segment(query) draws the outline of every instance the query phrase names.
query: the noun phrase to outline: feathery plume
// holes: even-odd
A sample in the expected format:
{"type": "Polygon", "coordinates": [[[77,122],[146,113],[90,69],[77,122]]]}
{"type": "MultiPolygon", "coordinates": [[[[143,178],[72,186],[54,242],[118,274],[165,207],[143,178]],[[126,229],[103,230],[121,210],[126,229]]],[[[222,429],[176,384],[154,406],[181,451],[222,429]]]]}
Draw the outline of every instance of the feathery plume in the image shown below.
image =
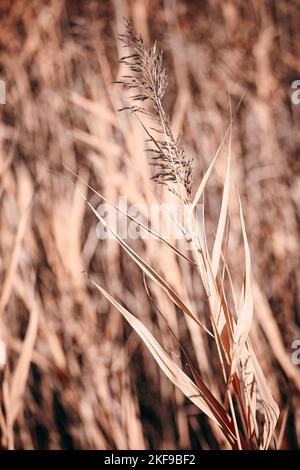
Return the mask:
{"type": "Polygon", "coordinates": [[[120,62],[128,66],[129,74],[122,76],[122,80],[116,82],[124,84],[129,89],[136,89],[135,94],[130,97],[133,104],[122,108],[121,110],[128,110],[137,115],[144,115],[155,123],[155,127],[145,126],[138,117],[147,135],[147,141],[148,147],[146,151],[150,153],[150,165],[157,169],[152,179],[157,183],[166,185],[170,191],[188,201],[191,195],[192,177],[192,160],[186,157],[181,141],[181,134],[176,139],[171,129],[170,122],[165,112],[162,102],[167,86],[167,75],[163,63],[163,51],[158,51],[156,42],[149,52],[145,47],[142,36],[136,32],[130,22],[126,20],[125,29],[125,34],[119,35],[124,47],[131,49],[132,53],[121,58],[120,62]],[[150,106],[146,108],[144,102],[150,102],[150,106]],[[185,194],[182,194],[181,188],[185,190],[185,194]],[[135,103],[142,102],[141,106],[135,103]]]}

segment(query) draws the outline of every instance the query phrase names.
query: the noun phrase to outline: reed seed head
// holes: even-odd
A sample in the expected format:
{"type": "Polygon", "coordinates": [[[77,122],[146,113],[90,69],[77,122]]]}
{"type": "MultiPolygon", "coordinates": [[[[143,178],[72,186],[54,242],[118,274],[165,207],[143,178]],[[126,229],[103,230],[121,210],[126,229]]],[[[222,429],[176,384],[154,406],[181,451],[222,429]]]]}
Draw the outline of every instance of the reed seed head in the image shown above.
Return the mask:
{"type": "Polygon", "coordinates": [[[120,62],[127,66],[129,73],[123,76],[118,83],[122,83],[129,89],[136,89],[135,94],[130,97],[131,105],[124,107],[120,110],[128,110],[137,115],[142,115],[154,122],[154,126],[142,124],[147,135],[147,151],[150,155],[150,165],[155,168],[156,172],[152,178],[156,183],[166,185],[170,191],[188,201],[191,195],[192,179],[192,159],[186,157],[181,141],[181,135],[175,138],[171,128],[170,121],[165,112],[162,102],[167,86],[167,75],[163,63],[163,52],[158,50],[156,42],[150,50],[146,49],[141,35],[136,32],[130,22],[126,21],[124,34],[120,35],[120,39],[125,47],[129,49],[132,53],[121,58],[120,62]],[[180,194],[180,187],[184,187],[185,195],[180,194]],[[146,102],[150,102],[150,106],[146,107],[146,102]],[[136,102],[142,102],[138,106],[136,102]]]}

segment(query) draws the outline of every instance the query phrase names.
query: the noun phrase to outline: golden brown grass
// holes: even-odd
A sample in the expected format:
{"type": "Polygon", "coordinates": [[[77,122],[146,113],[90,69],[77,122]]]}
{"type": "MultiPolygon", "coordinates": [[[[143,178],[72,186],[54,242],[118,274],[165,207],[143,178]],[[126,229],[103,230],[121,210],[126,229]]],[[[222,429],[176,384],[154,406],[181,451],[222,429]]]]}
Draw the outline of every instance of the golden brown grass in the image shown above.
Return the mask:
{"type": "Polygon", "coordinates": [[[1,76],[7,81],[7,105],[1,107],[0,197],[1,252],[0,334],[7,347],[7,364],[1,374],[1,446],[7,448],[228,448],[262,444],[286,448],[299,446],[299,368],[291,362],[291,342],[299,337],[299,204],[297,146],[299,142],[296,125],[299,109],[290,103],[290,83],[299,73],[297,53],[299,13],[293,3],[252,1],[245,11],[233,2],[218,2],[201,10],[195,2],[149,2],[145,1],[84,3],[58,1],[30,3],[20,0],[1,4],[1,76]],[[96,218],[82,198],[82,194],[95,209],[101,200],[84,183],[88,183],[115,205],[119,195],[127,195],[130,203],[168,202],[175,196],[150,181],[149,155],[144,152],[144,130],[132,115],[116,111],[129,103],[115,80],[121,80],[125,65],[118,66],[118,58],[123,55],[116,35],[124,30],[123,17],[130,17],[136,29],[144,35],[147,50],[156,39],[163,48],[170,83],[164,101],[175,137],[183,130],[186,154],[194,158],[194,187],[191,198],[204,197],[206,221],[207,249],[201,252],[194,239],[194,250],[188,252],[197,268],[159,240],[131,242],[122,247],[114,239],[99,243],[95,237],[96,218]],[[240,397],[238,383],[248,390],[235,358],[247,362],[246,354],[252,355],[250,372],[260,379],[261,393],[256,397],[240,397]],[[276,424],[268,405],[276,409],[263,380],[266,376],[281,412],[274,436],[264,419],[276,424]],[[73,186],[47,169],[62,171],[62,163],[79,175],[73,186]],[[247,337],[251,319],[250,264],[246,234],[249,239],[252,262],[254,312],[250,335],[253,352],[247,337]],[[231,280],[236,289],[236,307],[243,321],[235,319],[231,280]],[[249,412],[243,419],[242,404],[257,412],[257,419],[249,412]],[[82,275],[85,270],[104,296],[82,275]],[[227,131],[231,117],[228,94],[232,102],[233,126],[227,131]],[[178,338],[193,365],[189,364],[174,335],[178,338]],[[245,288],[239,305],[239,295],[246,270],[245,288]],[[242,214],[234,183],[241,193],[242,214]],[[259,374],[253,350],[264,373],[259,374]],[[214,339],[202,328],[203,324],[214,333],[214,339]],[[137,332],[128,327],[118,308],[137,332]],[[139,339],[140,334],[156,361],[139,339]],[[215,160],[214,155],[227,134],[215,160]],[[255,439],[258,430],[266,432],[255,439]],[[238,112],[234,113],[243,95],[238,112]]]}

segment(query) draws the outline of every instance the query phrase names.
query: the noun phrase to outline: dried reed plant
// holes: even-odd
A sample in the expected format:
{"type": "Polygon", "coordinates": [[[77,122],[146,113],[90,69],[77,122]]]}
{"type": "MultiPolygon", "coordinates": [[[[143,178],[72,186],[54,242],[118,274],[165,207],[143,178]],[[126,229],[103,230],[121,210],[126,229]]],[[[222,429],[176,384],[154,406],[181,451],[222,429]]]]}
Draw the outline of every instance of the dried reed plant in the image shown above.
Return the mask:
{"type": "MultiPolygon", "coordinates": [[[[300,448],[300,368],[292,360],[292,342],[300,337],[299,200],[299,108],[290,101],[290,80],[299,76],[299,9],[295,2],[254,0],[248,9],[240,2],[140,1],[74,2],[52,0],[41,2],[1,1],[1,24],[0,73],[7,86],[7,103],[0,106],[0,340],[6,344],[6,363],[0,371],[0,448],[33,449],[226,449],[230,446],[220,427],[198,408],[203,405],[197,386],[196,372],[215,399],[221,404],[230,424],[234,420],[227,389],[231,394],[238,425],[245,440],[245,421],[258,422],[259,440],[267,426],[273,403],[263,378],[256,388],[253,375],[259,380],[258,361],[282,411],[275,434],[278,449],[300,448]],[[186,154],[193,157],[193,190],[183,205],[166,188],[179,192],[176,180],[160,186],[151,184],[150,148],[159,151],[153,141],[147,142],[147,153],[143,152],[145,134],[135,115],[156,140],[170,141],[156,119],[141,113],[117,113],[120,104],[130,104],[121,88],[111,83],[124,72],[125,64],[118,65],[118,58],[135,52],[122,52],[115,31],[124,31],[123,16],[132,18],[135,29],[142,32],[147,47],[154,38],[161,38],[171,83],[162,100],[175,141],[183,129],[186,154]],[[100,198],[85,187],[87,182],[117,206],[118,197],[126,194],[129,204],[142,203],[146,208],[159,197],[163,202],[176,200],[187,217],[196,195],[205,196],[205,221],[208,249],[202,236],[188,242],[193,251],[183,252],[181,244],[160,236],[129,242],[130,248],[113,240],[97,241],[95,234],[97,220],[80,195],[78,188],[95,208],[100,198]],[[249,354],[249,370],[238,364],[234,382],[230,382],[234,331],[244,303],[245,292],[239,297],[243,276],[243,248],[238,201],[232,184],[225,186],[230,128],[224,143],[222,139],[228,118],[228,87],[235,108],[241,96],[245,96],[234,121],[230,180],[236,182],[241,193],[251,248],[254,308],[250,338],[257,362],[248,343],[242,347],[242,365],[249,354]],[[163,350],[148,336],[164,362],[160,368],[143,343],[111,303],[86,281],[83,270],[113,297],[145,326],[163,350]],[[82,178],[72,186],[46,169],[60,169],[63,162],[82,178]],[[218,320],[209,320],[222,300],[227,325],[234,316],[229,333],[220,336],[218,320]],[[218,244],[213,248],[217,233],[220,207],[225,211],[229,199],[220,259],[218,244]],[[253,383],[257,393],[247,399],[247,385],[253,383]],[[197,407],[177,387],[183,388],[197,400],[197,407]],[[218,351],[224,356],[225,382],[218,351]],[[240,402],[244,403],[246,419],[242,419],[240,402]],[[230,355],[224,353],[227,339],[230,343],[230,355]],[[221,151],[212,159],[221,141],[221,151]],[[237,398],[238,379],[242,387],[237,398]],[[212,264],[217,275],[211,277],[212,264]]],[[[150,100],[130,102],[151,109],[150,100]]],[[[186,189],[179,184],[184,201],[186,189]]]]}
{"type": "MultiPolygon", "coordinates": [[[[209,252],[203,233],[198,233],[199,227],[196,222],[195,209],[202,195],[214,166],[218,153],[215,156],[207,170],[191,202],[187,204],[187,196],[191,196],[191,160],[187,159],[183,149],[174,137],[162,103],[167,84],[167,77],[163,65],[161,52],[157,52],[157,45],[147,51],[141,36],[135,32],[131,24],[126,22],[126,33],[120,36],[124,46],[132,52],[120,60],[131,72],[118,81],[130,89],[136,88],[138,93],[129,98],[134,102],[151,100],[152,110],[134,104],[123,107],[122,110],[129,110],[137,116],[141,114],[155,121],[159,128],[148,127],[139,118],[147,137],[147,142],[152,144],[151,152],[155,153],[151,163],[160,170],[153,178],[157,183],[165,185],[182,200],[186,232],[191,243],[195,263],[193,263],[201,278],[207,299],[212,332],[205,328],[205,332],[214,340],[219,359],[219,365],[216,374],[221,373],[223,377],[223,390],[219,392],[220,399],[213,393],[209,385],[205,383],[190,359],[187,358],[193,381],[166,352],[142,322],[125,308],[95,281],[91,280],[93,284],[126,319],[144,342],[158,364],[173,383],[204,413],[220,428],[225,438],[233,449],[266,449],[270,446],[279,414],[279,410],[267,381],[261,370],[250,342],[249,335],[253,314],[253,297],[251,281],[251,260],[240,197],[237,192],[244,248],[245,266],[244,279],[239,304],[230,305],[224,282],[226,275],[230,280],[230,271],[223,253],[225,228],[229,202],[230,186],[230,147],[229,147],[221,208],[212,253],[209,252]],[[154,132],[164,135],[160,139],[155,136],[154,132]],[[180,191],[185,188],[185,195],[180,191]]],[[[163,278],[123,240],[116,233],[87,201],[89,205],[102,224],[107,228],[126,252],[141,269],[144,275],[153,281],[166,293],[182,312],[188,316],[202,329],[198,314],[192,311],[185,301],[179,297],[168,281],[163,278]]],[[[165,241],[171,250],[178,255],[178,249],[165,241]]],[[[237,298],[233,285],[231,284],[233,299],[237,298]]]]}

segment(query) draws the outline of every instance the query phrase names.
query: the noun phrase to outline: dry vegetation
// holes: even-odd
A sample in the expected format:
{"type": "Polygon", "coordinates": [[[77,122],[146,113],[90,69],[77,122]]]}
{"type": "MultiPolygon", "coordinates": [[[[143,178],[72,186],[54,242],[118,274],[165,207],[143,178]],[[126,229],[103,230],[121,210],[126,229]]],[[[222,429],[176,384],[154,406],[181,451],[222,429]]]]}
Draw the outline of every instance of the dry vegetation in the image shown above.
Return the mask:
{"type": "Polygon", "coordinates": [[[179,0],[41,1],[0,1],[0,77],[7,83],[7,104],[1,106],[0,146],[0,337],[7,345],[7,363],[0,374],[0,427],[2,448],[75,448],[100,449],[189,448],[298,448],[300,439],[300,368],[291,362],[293,340],[300,339],[299,212],[299,106],[290,104],[291,82],[300,77],[298,44],[300,12],[298,1],[187,1],[179,0]],[[192,263],[162,240],[97,241],[96,232],[97,218],[93,212],[102,199],[90,187],[116,205],[120,196],[127,196],[129,204],[180,201],[187,229],[192,228],[186,201],[200,197],[205,206],[206,240],[191,239],[192,249],[186,252],[192,263]],[[161,77],[155,96],[147,88],[148,99],[133,103],[146,109],[141,113],[127,96],[143,93],[145,70],[161,77]],[[140,86],[129,93],[114,81],[121,81],[132,59],[118,60],[129,54],[128,45],[148,61],[135,65],[126,84],[140,86]],[[145,50],[130,30],[123,50],[117,35],[125,33],[124,16],[143,35],[145,50]],[[161,139],[149,130],[147,101],[152,101],[161,139]],[[155,40],[164,52],[164,64],[168,74],[167,89],[158,52],[147,55],[155,40]],[[145,125],[148,144],[155,152],[145,152],[145,125]],[[189,171],[193,159],[193,179],[189,171]],[[176,139],[184,131],[180,144],[176,139]],[[241,208],[235,184],[240,192],[241,208]]]}

